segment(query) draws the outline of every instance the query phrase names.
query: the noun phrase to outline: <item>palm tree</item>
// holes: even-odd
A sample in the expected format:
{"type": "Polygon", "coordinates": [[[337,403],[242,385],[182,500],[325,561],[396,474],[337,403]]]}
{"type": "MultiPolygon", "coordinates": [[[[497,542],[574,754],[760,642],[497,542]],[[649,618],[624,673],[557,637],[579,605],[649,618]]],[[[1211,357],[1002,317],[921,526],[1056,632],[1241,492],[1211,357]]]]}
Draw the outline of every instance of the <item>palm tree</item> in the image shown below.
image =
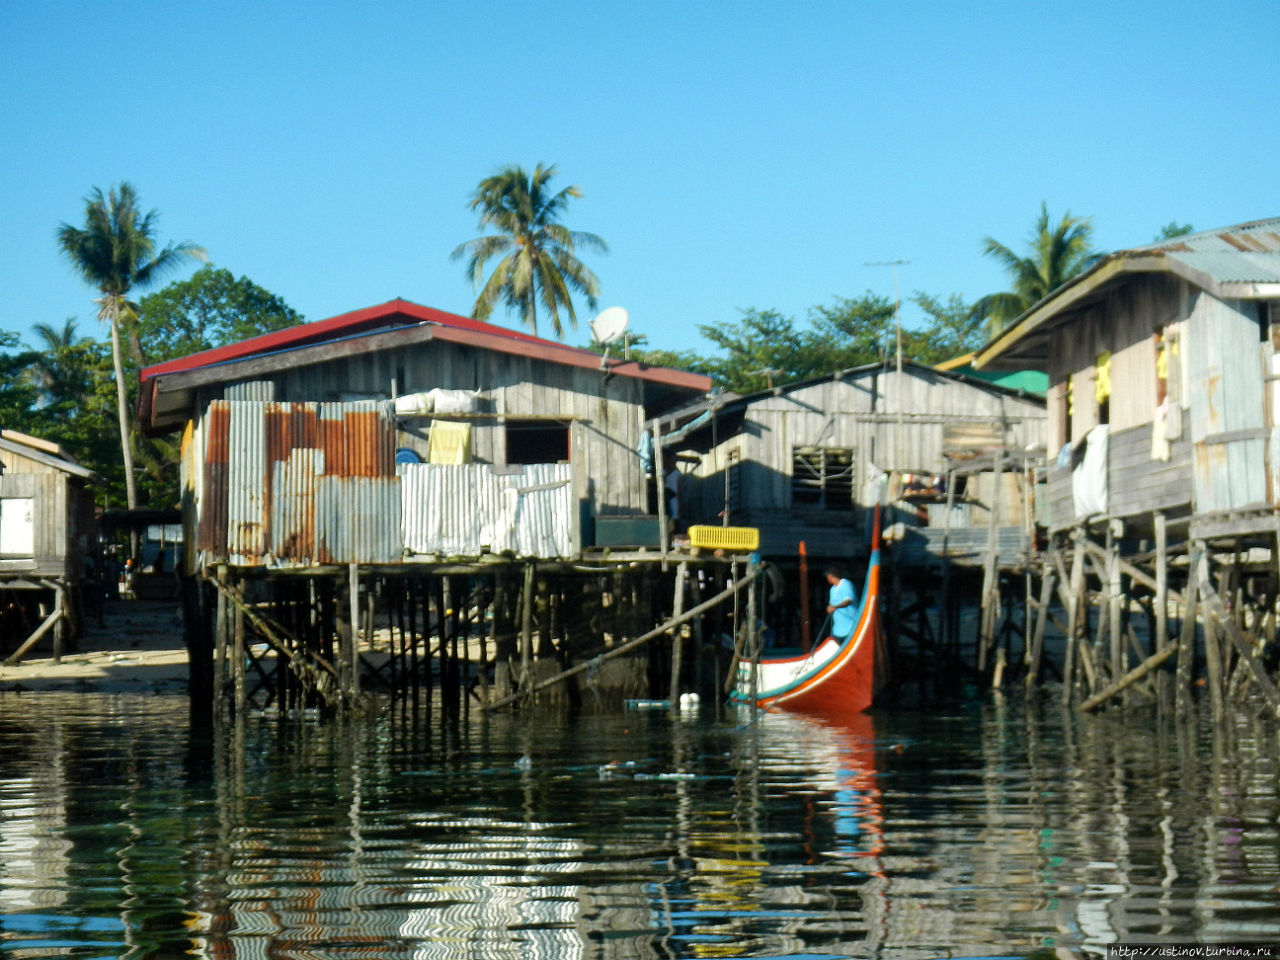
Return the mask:
{"type": "Polygon", "coordinates": [[[77,332],[77,322],[75,318],[67,318],[61,329],[43,322],[34,324],[32,328],[39,341],[38,355],[30,369],[32,378],[41,395],[40,405],[46,406],[66,397],[71,387],[70,378],[64,366],[66,351],[86,339],[77,332]]]}
{"type": "Polygon", "coordinates": [[[570,198],[582,196],[576,185],[554,193],[547,187],[557,168],[539,164],[531,176],[520,166],[510,165],[479,183],[469,207],[480,212],[479,228],[493,227],[500,233],[481,236],[458,246],[451,254],[451,260],[467,255],[467,277],[479,292],[472,314],[478,319],[487,320],[499,298],[518,313],[536,336],[539,305],[549,315],[557,338],[565,337],[559,311],[563,308],[572,326],[577,326],[570,290],[584,294],[591,309],[595,309],[600,285],[595,275],[575,255],[579,245],[607,252],[607,244],[596,234],[569,230],[558,221],[570,198]],[[486,282],[481,280],[486,263],[500,256],[486,282]]]}
{"type": "Polygon", "coordinates": [[[1074,217],[1067,211],[1056,226],[1051,227],[1046,205],[1042,203],[1041,212],[1029,240],[1030,256],[1021,257],[991,237],[984,238],[983,253],[1001,262],[1012,279],[1012,290],[983,296],[972,308],[972,316],[986,320],[993,336],[1062,284],[1094,265],[1102,257],[1091,250],[1092,223],[1088,218],[1074,217]]]}
{"type": "Polygon", "coordinates": [[[120,435],[128,508],[137,508],[137,497],[130,440],[128,401],[120,348],[120,324],[135,315],[136,305],[127,298],[133,288],[146,288],[161,275],[177,266],[185,256],[204,260],[205,250],[187,241],[171,244],[157,251],[154,235],[158,211],[140,212],[135,189],[127,182],[122,182],[105,195],[96,187],[85,201],[85,225],[82,229],[62,222],[57,233],[59,246],[75,270],[102,295],[94,301],[99,305],[98,318],[110,325],[120,435]]]}

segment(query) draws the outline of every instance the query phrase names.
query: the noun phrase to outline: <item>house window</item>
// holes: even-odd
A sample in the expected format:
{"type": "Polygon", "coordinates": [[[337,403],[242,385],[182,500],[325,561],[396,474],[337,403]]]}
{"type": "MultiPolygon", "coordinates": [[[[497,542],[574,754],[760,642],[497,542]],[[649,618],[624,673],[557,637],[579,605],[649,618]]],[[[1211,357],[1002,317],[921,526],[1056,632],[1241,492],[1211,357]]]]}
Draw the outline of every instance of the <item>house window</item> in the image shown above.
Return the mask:
{"type": "Polygon", "coordinates": [[[506,462],[510,465],[569,462],[569,423],[553,421],[524,421],[507,424],[505,430],[506,462]]]}
{"type": "Polygon", "coordinates": [[[1109,351],[1103,351],[1097,355],[1095,362],[1095,398],[1097,406],[1097,424],[1109,424],[1109,403],[1111,395],[1111,355],[1109,351]]]}
{"type": "Polygon", "coordinates": [[[724,500],[725,516],[723,521],[727,524],[731,524],[734,516],[742,511],[741,482],[741,450],[737,447],[727,450],[726,457],[724,500]]]}
{"type": "Polygon", "coordinates": [[[30,498],[11,498],[0,499],[0,555],[14,557],[34,557],[34,500],[30,498]]]}
{"type": "Polygon", "coordinates": [[[852,448],[814,447],[793,447],[792,490],[792,504],[796,507],[814,507],[829,510],[851,511],[854,506],[854,453],[852,448]]]}

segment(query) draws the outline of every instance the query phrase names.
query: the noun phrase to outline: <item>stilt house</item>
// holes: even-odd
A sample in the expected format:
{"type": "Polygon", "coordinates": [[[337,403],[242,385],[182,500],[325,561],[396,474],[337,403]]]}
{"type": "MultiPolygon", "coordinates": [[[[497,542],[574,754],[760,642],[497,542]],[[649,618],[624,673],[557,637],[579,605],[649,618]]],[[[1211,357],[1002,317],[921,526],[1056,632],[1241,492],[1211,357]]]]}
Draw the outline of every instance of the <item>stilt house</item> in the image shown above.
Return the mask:
{"type": "Polygon", "coordinates": [[[1026,549],[1033,505],[1023,465],[1043,445],[1044,403],[1040,396],[955,373],[906,362],[900,371],[877,364],[838,372],[744,396],[714,398],[665,419],[660,440],[669,464],[679,466],[677,508],[681,524],[728,524],[760,528],[763,555],[793,558],[801,540],[813,556],[848,557],[866,549],[869,509],[879,502],[891,504],[886,524],[899,523],[913,550],[977,559],[987,548],[991,527],[999,529],[1001,561],[1011,562],[1026,549]]]}
{"type": "Polygon", "coordinates": [[[1108,255],[1088,271],[1060,287],[979,352],[976,362],[982,368],[1035,368],[1048,373],[1049,468],[1047,523],[1052,531],[1100,520],[1115,520],[1124,536],[1150,536],[1155,515],[1187,521],[1192,538],[1277,533],[1280,481],[1280,218],[1188,235],[1108,255]]]}
{"type": "Polygon", "coordinates": [[[183,479],[190,568],[217,564],[282,570],[329,564],[395,564],[416,559],[473,559],[489,553],[532,558],[573,558],[594,545],[597,520],[650,515],[653,491],[641,440],[649,417],[706,394],[711,382],[704,376],[627,362],[396,299],[385,304],[283,330],[144,369],[138,417],[151,434],[183,430],[183,479]]]}
{"type": "Polygon", "coordinates": [[[0,430],[0,594],[18,591],[0,612],[0,641],[12,641],[3,652],[15,661],[53,629],[58,645],[67,631],[67,623],[73,613],[75,592],[85,574],[85,562],[96,546],[94,504],[91,486],[101,481],[96,473],[80,465],[57,444],[11,430],[0,430]]]}

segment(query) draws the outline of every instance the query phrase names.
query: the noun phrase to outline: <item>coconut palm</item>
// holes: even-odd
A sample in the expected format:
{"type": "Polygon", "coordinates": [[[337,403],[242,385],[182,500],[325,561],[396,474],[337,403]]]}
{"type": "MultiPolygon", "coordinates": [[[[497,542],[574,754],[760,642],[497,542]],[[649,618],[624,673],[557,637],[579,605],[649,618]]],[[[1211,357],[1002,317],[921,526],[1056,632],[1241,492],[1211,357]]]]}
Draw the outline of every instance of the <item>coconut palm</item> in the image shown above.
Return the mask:
{"type": "Polygon", "coordinates": [[[39,348],[28,373],[41,393],[40,404],[45,406],[66,398],[71,391],[71,379],[64,363],[68,350],[86,339],[78,334],[76,318],[67,318],[60,329],[44,322],[34,324],[32,328],[39,342],[39,348]]]}
{"type": "Polygon", "coordinates": [[[1088,269],[1101,258],[1091,250],[1092,223],[1088,218],[1074,217],[1067,211],[1056,226],[1051,226],[1047,206],[1042,203],[1041,212],[1029,240],[1030,256],[1021,257],[991,237],[983,238],[983,253],[1001,262],[1012,280],[1012,290],[986,295],[973,306],[972,315],[986,320],[993,336],[1066,281],[1088,269]]]}
{"type": "Polygon", "coordinates": [[[493,227],[498,233],[479,237],[456,247],[450,258],[467,257],[467,277],[479,292],[472,313],[478,319],[487,319],[499,300],[518,314],[536,336],[539,306],[549,316],[556,336],[563,340],[564,331],[559,312],[563,309],[571,326],[577,326],[571,291],[585,295],[589,307],[595,309],[600,285],[595,275],[575,255],[578,245],[607,252],[607,244],[595,234],[566,229],[559,221],[570,197],[582,196],[577,185],[553,193],[548,186],[557,168],[539,164],[530,176],[521,166],[511,165],[480,182],[470,202],[470,209],[479,211],[479,228],[493,227]],[[487,262],[500,256],[486,280],[481,280],[487,262]]]}
{"type": "Polygon", "coordinates": [[[127,298],[132,289],[144,289],[187,257],[204,258],[204,250],[188,241],[173,243],[157,251],[154,235],[158,213],[154,210],[144,213],[140,210],[135,189],[127,182],[122,182],[105,194],[96,187],[85,200],[85,225],[82,229],[62,222],[57,233],[59,246],[75,270],[100,292],[98,318],[110,325],[119,425],[128,508],[137,508],[137,498],[130,438],[128,403],[120,346],[120,327],[122,322],[135,316],[136,305],[127,298]]]}

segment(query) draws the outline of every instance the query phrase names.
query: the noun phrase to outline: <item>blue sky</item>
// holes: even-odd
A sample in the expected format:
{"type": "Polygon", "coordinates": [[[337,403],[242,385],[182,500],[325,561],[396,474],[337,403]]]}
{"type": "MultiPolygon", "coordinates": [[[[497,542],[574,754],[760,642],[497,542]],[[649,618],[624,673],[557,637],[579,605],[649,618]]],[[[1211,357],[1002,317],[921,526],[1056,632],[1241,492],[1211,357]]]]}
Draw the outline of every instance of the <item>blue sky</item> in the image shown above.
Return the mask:
{"type": "MultiPolygon", "coordinates": [[[[916,290],[971,299],[1005,287],[1005,276],[980,250],[986,234],[1020,249],[1040,208],[1092,216],[1099,249],[1139,245],[1172,220],[1204,229],[1280,214],[1280,127],[1274,120],[1280,81],[1280,2],[985,3],[899,2],[382,3],[350,4],[0,1],[1,267],[0,330],[75,317],[92,332],[94,295],[61,260],[53,237],[60,221],[80,224],[85,194],[127,178],[160,217],[160,238],[203,244],[214,263],[267,287],[314,321],[398,297],[468,314],[474,294],[450,250],[480,232],[466,202],[478,181],[506,163],[552,163],[585,194],[566,214],[567,225],[604,236],[611,253],[583,255],[602,280],[602,306],[622,305],[655,347],[709,349],[696,327],[734,322],[743,308],[775,309],[798,318],[838,296],[893,293],[893,270],[867,263],[899,259],[903,299],[916,290]]],[[[585,322],[567,342],[586,342],[585,322]]]]}

